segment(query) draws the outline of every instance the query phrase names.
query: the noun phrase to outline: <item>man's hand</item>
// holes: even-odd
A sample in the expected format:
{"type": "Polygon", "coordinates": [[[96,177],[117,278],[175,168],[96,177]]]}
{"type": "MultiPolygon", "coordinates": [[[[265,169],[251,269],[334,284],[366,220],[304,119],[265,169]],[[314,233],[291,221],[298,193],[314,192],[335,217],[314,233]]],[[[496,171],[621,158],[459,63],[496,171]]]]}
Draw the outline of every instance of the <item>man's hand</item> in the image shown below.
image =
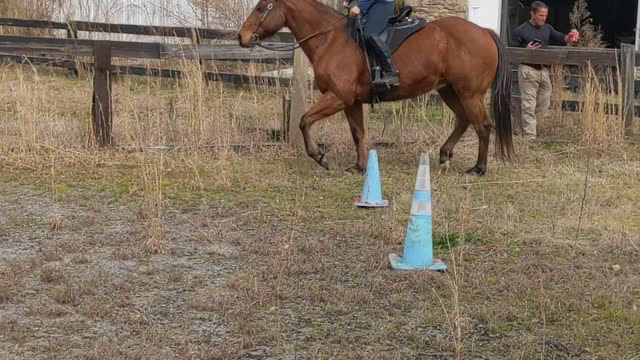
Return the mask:
{"type": "Polygon", "coordinates": [[[579,33],[576,29],[572,29],[570,33],[566,36],[565,41],[565,42],[569,43],[573,42],[577,42],[579,39],[579,33]]]}
{"type": "Polygon", "coordinates": [[[541,47],[541,44],[538,42],[533,42],[533,41],[529,43],[528,42],[527,49],[537,49],[541,47]]]}
{"type": "Polygon", "coordinates": [[[349,14],[351,16],[356,16],[360,14],[360,10],[358,6],[356,5],[350,9],[349,14]]]}

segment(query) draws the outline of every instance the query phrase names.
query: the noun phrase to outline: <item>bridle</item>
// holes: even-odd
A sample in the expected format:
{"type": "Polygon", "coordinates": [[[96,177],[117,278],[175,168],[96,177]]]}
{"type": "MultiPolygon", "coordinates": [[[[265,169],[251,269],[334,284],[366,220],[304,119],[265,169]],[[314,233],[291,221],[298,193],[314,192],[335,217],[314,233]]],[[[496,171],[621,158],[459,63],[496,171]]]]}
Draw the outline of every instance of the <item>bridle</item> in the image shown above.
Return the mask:
{"type": "MultiPolygon", "coordinates": [[[[250,41],[255,44],[259,44],[260,39],[257,33],[257,32],[260,28],[264,22],[270,11],[274,9],[274,3],[279,0],[271,0],[267,6],[265,12],[264,10],[262,14],[259,21],[256,25],[252,33],[250,41]]],[[[281,9],[281,14],[284,19],[284,14],[281,9]]]]}
{"type": "MultiPolygon", "coordinates": [[[[295,41],[293,45],[284,44],[282,45],[271,46],[261,43],[259,36],[257,33],[260,28],[266,19],[270,11],[274,9],[274,4],[279,2],[282,0],[271,0],[268,5],[267,5],[253,31],[250,39],[251,43],[268,50],[277,51],[291,51],[300,47],[300,44],[312,38],[329,31],[339,22],[349,16],[345,15],[327,27],[310,35],[305,37],[299,41],[295,41]]],[[[286,20],[284,13],[280,7],[280,15],[286,20]]]]}

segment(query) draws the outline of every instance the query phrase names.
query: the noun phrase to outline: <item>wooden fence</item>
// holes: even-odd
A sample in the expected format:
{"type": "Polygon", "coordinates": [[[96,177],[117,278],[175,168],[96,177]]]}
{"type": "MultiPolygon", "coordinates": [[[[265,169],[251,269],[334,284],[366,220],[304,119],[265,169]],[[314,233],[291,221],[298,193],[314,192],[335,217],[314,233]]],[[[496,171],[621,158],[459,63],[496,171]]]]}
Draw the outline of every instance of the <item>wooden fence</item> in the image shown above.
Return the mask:
{"type": "MultiPolygon", "coordinates": [[[[222,43],[204,44],[203,40],[236,40],[236,31],[183,27],[149,26],[78,21],[60,22],[6,18],[0,18],[0,26],[56,30],[66,30],[67,38],[5,35],[0,35],[0,59],[22,63],[39,64],[74,69],[78,65],[94,69],[92,107],[94,136],[99,145],[108,145],[112,143],[111,132],[111,80],[113,74],[136,75],[175,78],[182,78],[182,72],[177,70],[139,66],[123,66],[113,65],[113,58],[173,60],[209,60],[291,64],[293,60],[293,52],[277,52],[259,48],[251,49],[244,49],[235,44],[222,43]],[[168,37],[187,38],[191,39],[191,44],[78,39],[78,31],[168,37]],[[94,57],[93,63],[80,63],[68,57],[94,57]]],[[[204,72],[205,79],[242,85],[290,86],[291,80],[286,78],[219,72],[204,72]]],[[[266,40],[281,43],[293,43],[293,37],[290,33],[280,32],[266,40]]]]}
{"type": "MultiPolygon", "coordinates": [[[[622,92],[622,109],[618,109],[613,103],[609,108],[614,109],[621,118],[627,135],[632,135],[632,126],[633,118],[639,109],[634,105],[636,84],[635,77],[635,66],[640,63],[640,52],[636,52],[634,45],[624,43],[620,49],[590,49],[566,47],[552,47],[548,49],[538,49],[534,50],[518,48],[507,48],[509,58],[513,66],[523,63],[547,65],[568,65],[581,66],[590,65],[596,67],[607,67],[614,68],[613,74],[620,77],[621,89],[616,90],[622,92]]],[[[512,96],[512,112],[516,118],[514,122],[518,123],[520,115],[520,100],[517,93],[516,96],[512,96]]],[[[573,108],[577,108],[576,104],[571,104],[573,108]]],[[[513,80],[517,80],[516,75],[513,80]]]]}
{"type": "MultiPolygon", "coordinates": [[[[43,20],[29,20],[10,18],[0,18],[0,27],[32,28],[50,30],[67,30],[67,40],[58,38],[26,36],[0,36],[0,58],[11,61],[24,61],[60,67],[63,65],[73,71],[76,64],[59,58],[69,56],[93,56],[93,49],[98,42],[94,40],[78,39],[78,32],[124,34],[160,37],[189,38],[192,44],[175,44],[123,41],[112,41],[113,51],[111,56],[135,59],[190,59],[250,62],[288,64],[292,63],[292,53],[268,51],[260,48],[251,50],[239,48],[235,43],[208,45],[201,43],[205,40],[235,40],[236,32],[231,30],[222,30],[191,27],[149,26],[78,21],[58,22],[43,20]]],[[[271,77],[255,77],[234,73],[206,73],[207,78],[239,85],[254,84],[282,85],[287,87],[289,80],[285,79],[282,83],[271,77]]],[[[121,67],[114,68],[119,72],[124,74],[174,78],[180,71],[161,68],[153,68],[143,71],[138,67],[121,67]]],[[[278,43],[289,43],[294,40],[290,32],[280,32],[266,40],[278,43]]],[[[94,66],[91,62],[83,66],[94,66]]]]}

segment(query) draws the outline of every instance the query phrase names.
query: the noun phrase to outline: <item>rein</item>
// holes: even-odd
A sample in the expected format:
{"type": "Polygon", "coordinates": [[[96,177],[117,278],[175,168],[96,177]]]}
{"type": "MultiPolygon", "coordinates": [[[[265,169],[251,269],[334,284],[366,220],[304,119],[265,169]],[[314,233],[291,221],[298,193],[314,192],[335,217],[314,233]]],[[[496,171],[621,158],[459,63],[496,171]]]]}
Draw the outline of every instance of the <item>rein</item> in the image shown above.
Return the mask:
{"type": "MultiPolygon", "coordinates": [[[[269,13],[274,7],[273,3],[280,0],[274,0],[267,5],[267,9],[262,15],[251,36],[251,41],[256,45],[264,49],[274,51],[284,52],[288,52],[299,48],[302,43],[312,38],[322,34],[328,32],[334,28],[336,24],[340,22],[350,15],[344,15],[334,22],[328,26],[323,29],[303,38],[304,39],[294,41],[294,43],[290,45],[289,44],[277,45],[266,45],[260,41],[257,32],[269,13]]],[[[283,17],[282,9],[280,9],[283,17]]]]}

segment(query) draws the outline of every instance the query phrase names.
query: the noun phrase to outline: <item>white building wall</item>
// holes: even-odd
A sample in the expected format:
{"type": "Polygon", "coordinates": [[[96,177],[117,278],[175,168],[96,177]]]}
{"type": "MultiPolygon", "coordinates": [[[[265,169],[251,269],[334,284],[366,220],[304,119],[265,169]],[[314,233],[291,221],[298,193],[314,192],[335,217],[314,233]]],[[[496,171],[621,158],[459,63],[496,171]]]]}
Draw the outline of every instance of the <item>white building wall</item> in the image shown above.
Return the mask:
{"type": "Polygon", "coordinates": [[[483,27],[491,29],[500,34],[501,18],[502,0],[468,0],[468,10],[467,19],[483,27]]]}

